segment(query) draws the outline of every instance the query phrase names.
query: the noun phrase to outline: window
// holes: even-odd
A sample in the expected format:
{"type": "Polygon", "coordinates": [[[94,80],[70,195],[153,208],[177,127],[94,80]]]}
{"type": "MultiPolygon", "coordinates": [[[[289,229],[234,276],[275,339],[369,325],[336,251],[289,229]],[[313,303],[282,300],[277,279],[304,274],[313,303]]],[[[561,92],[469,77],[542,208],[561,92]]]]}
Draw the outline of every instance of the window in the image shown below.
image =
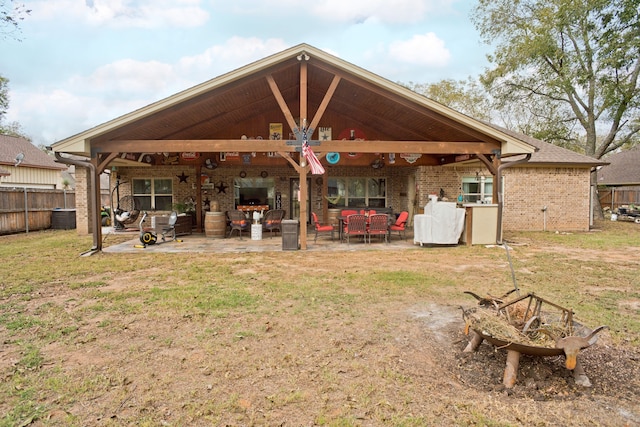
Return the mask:
{"type": "Polygon", "coordinates": [[[463,177],[462,181],[463,203],[475,203],[479,201],[488,202],[492,202],[493,188],[493,177],[487,177],[479,175],[481,176],[467,177],[463,177]]]}
{"type": "Polygon", "coordinates": [[[168,211],[172,210],[173,199],[172,192],[172,178],[147,178],[145,179],[133,179],[133,196],[139,201],[142,210],[157,210],[168,211]]]}
{"type": "Polygon", "coordinates": [[[328,192],[329,208],[336,208],[352,206],[386,207],[386,178],[329,178],[328,183],[328,192]]]}

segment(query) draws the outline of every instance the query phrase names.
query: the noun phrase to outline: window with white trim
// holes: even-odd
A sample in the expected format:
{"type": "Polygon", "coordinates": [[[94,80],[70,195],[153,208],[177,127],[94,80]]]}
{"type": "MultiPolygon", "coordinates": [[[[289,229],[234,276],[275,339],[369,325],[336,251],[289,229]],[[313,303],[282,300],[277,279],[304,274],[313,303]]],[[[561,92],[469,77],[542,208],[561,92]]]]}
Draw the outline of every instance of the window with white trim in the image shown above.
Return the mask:
{"type": "Polygon", "coordinates": [[[142,210],[168,211],[172,210],[173,200],[172,188],[173,184],[172,178],[145,178],[143,179],[133,179],[133,195],[139,202],[142,210]]]}
{"type": "Polygon", "coordinates": [[[329,178],[328,183],[328,194],[329,208],[338,208],[352,206],[386,207],[387,203],[386,196],[387,192],[386,183],[386,178],[368,178],[351,177],[347,178],[329,178]]]}
{"type": "Polygon", "coordinates": [[[476,203],[479,201],[491,203],[493,194],[493,177],[486,177],[481,175],[472,177],[462,177],[462,183],[463,203],[476,203]]]}

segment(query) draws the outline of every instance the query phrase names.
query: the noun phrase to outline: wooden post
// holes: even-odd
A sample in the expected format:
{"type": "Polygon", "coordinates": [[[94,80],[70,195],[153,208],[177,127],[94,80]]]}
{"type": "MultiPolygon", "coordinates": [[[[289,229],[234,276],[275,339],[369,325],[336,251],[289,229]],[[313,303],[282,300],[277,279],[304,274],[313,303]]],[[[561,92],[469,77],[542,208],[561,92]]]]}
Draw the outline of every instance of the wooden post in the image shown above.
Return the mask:
{"type": "Polygon", "coordinates": [[[517,374],[519,363],[520,353],[516,351],[512,350],[507,350],[507,358],[506,365],[503,378],[503,383],[506,388],[511,388],[515,385],[517,378],[517,374]]]}

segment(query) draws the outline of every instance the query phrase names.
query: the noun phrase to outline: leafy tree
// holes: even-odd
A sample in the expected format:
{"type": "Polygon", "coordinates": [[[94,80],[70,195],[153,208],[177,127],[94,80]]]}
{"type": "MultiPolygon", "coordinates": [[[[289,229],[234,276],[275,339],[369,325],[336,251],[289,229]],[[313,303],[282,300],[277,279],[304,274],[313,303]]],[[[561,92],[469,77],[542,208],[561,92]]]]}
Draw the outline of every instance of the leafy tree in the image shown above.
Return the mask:
{"type": "Polygon", "coordinates": [[[411,82],[406,86],[415,92],[422,94],[431,99],[476,119],[490,121],[493,109],[491,105],[491,99],[478,82],[469,77],[467,80],[462,80],[458,81],[451,79],[442,80],[436,83],[428,84],[411,82]]]}
{"type": "Polygon", "coordinates": [[[26,7],[23,3],[19,3],[12,0],[0,0],[0,37],[5,38],[10,35],[19,40],[19,39],[16,35],[19,30],[19,25],[26,15],[30,14],[31,10],[26,8],[26,7]]]}
{"type": "Polygon", "coordinates": [[[542,118],[548,125],[526,132],[542,139],[564,140],[568,146],[578,144],[584,154],[598,158],[623,146],[637,143],[640,126],[640,90],[638,84],[640,69],[640,0],[479,0],[472,17],[485,42],[496,45],[495,53],[488,58],[495,66],[482,76],[482,80],[500,106],[517,105],[524,106],[519,112],[542,118]]]}
{"type": "Polygon", "coordinates": [[[1,123],[8,109],[9,105],[8,82],[10,81],[1,75],[0,76],[0,123],[1,123]]]}
{"type": "Polygon", "coordinates": [[[21,125],[17,122],[13,122],[6,124],[2,121],[9,107],[9,101],[8,86],[9,80],[0,75],[0,134],[14,136],[22,137],[26,139],[31,140],[32,139],[26,136],[22,130],[21,125]]]}

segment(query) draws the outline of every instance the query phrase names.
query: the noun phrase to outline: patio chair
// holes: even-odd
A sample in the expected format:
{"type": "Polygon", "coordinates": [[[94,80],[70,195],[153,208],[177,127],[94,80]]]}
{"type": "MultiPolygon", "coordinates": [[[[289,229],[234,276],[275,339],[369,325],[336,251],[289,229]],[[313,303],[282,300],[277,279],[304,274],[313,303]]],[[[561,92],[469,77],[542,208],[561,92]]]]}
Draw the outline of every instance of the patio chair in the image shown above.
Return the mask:
{"type": "Polygon", "coordinates": [[[402,211],[399,215],[395,223],[389,227],[389,239],[392,232],[397,231],[400,237],[406,239],[406,225],[408,218],[408,211],[402,211]]]}
{"type": "Polygon", "coordinates": [[[371,243],[371,236],[373,235],[381,237],[384,237],[385,242],[388,243],[388,235],[389,231],[388,216],[387,214],[374,214],[369,216],[369,221],[367,234],[369,239],[369,243],[371,243]]]}
{"type": "Polygon", "coordinates": [[[281,223],[285,215],[285,210],[279,209],[274,209],[266,212],[263,217],[262,222],[262,228],[263,232],[270,231],[270,237],[273,237],[273,231],[281,231],[281,223]]]}
{"type": "MultiPolygon", "coordinates": [[[[359,212],[357,210],[345,209],[343,210],[342,210],[340,215],[343,219],[342,220],[344,226],[346,226],[348,222],[348,217],[351,215],[358,214],[359,212]]],[[[360,214],[364,214],[363,212],[360,214]]]]}
{"type": "Polygon", "coordinates": [[[367,219],[365,215],[358,214],[348,215],[346,223],[344,227],[344,235],[346,235],[348,245],[349,244],[351,235],[358,235],[363,236],[366,243],[367,233],[367,219]]]}
{"type": "Polygon", "coordinates": [[[311,212],[312,217],[314,225],[315,233],[314,242],[316,242],[319,233],[326,233],[330,232],[331,234],[331,238],[333,241],[334,235],[334,229],[333,225],[321,225],[315,212],[311,212]]]}
{"type": "Polygon", "coordinates": [[[178,215],[176,211],[172,211],[169,217],[168,224],[162,228],[161,233],[162,242],[166,241],[167,237],[170,236],[170,241],[175,240],[176,236],[176,224],[178,219],[178,215]]]}
{"type": "Polygon", "coordinates": [[[250,221],[246,217],[243,211],[237,210],[233,211],[229,211],[227,214],[229,218],[230,229],[228,237],[232,237],[231,236],[234,230],[237,230],[239,234],[240,240],[242,240],[242,231],[248,231],[250,228],[250,221]]]}

